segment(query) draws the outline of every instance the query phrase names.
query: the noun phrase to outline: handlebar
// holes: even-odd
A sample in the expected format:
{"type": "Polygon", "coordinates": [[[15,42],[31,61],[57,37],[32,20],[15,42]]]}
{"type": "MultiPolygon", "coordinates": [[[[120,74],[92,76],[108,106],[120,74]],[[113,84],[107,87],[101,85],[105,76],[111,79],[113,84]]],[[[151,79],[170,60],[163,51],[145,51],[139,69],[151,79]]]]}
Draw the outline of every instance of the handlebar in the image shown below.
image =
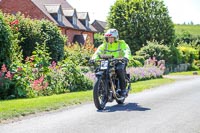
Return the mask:
{"type": "Polygon", "coordinates": [[[108,57],[102,59],[96,60],[90,60],[90,64],[95,64],[93,63],[100,62],[105,60],[109,60],[111,62],[117,62],[121,61],[125,63],[129,62],[126,60],[128,59],[122,58],[106,58],[108,57]]]}
{"type": "Polygon", "coordinates": [[[113,59],[115,57],[112,55],[99,55],[99,58],[102,59],[108,59],[106,60],[110,59],[113,59]]]}
{"type": "Polygon", "coordinates": [[[128,59],[126,58],[115,58],[113,57],[115,56],[111,55],[101,54],[103,55],[98,55],[100,59],[98,60],[91,60],[90,59],[89,64],[95,64],[96,62],[100,62],[106,60],[110,60],[108,61],[113,62],[118,61],[116,62],[122,61],[122,62],[127,64],[128,63],[128,59]]]}

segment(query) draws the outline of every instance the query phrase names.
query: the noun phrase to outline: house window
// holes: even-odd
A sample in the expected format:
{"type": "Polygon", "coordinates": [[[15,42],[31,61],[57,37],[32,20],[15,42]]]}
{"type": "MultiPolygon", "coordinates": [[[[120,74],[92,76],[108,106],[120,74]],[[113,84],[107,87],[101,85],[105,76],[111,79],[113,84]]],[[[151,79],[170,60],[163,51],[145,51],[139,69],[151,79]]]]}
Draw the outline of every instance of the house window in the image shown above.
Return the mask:
{"type": "Polygon", "coordinates": [[[88,27],[89,27],[89,22],[87,18],[85,21],[85,26],[88,27]]]}
{"type": "Polygon", "coordinates": [[[60,13],[58,13],[58,22],[62,22],[62,14],[60,13]]]}
{"type": "Polygon", "coordinates": [[[58,14],[58,20],[57,18],[58,22],[62,22],[62,15],[61,10],[59,10],[57,16],[58,14]]]}
{"type": "Polygon", "coordinates": [[[55,20],[58,22],[62,22],[62,14],[58,12],[59,13],[52,13],[51,15],[54,19],[55,20]]]}
{"type": "Polygon", "coordinates": [[[77,25],[77,19],[75,15],[73,17],[73,24],[76,25],[77,25]]]}

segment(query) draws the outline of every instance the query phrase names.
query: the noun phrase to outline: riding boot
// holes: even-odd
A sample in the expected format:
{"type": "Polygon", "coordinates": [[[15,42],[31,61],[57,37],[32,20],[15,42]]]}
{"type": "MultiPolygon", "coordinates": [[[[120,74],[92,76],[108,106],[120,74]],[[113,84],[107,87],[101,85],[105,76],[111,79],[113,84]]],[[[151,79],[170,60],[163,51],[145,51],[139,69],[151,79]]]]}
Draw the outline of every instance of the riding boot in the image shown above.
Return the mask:
{"type": "Polygon", "coordinates": [[[118,83],[120,83],[121,95],[121,96],[125,96],[124,97],[127,95],[126,92],[127,94],[126,89],[126,84],[125,77],[126,76],[125,73],[126,75],[125,70],[124,66],[125,68],[124,64],[121,64],[121,63],[117,65],[117,71],[116,69],[117,75],[118,77],[120,82],[118,83]]]}

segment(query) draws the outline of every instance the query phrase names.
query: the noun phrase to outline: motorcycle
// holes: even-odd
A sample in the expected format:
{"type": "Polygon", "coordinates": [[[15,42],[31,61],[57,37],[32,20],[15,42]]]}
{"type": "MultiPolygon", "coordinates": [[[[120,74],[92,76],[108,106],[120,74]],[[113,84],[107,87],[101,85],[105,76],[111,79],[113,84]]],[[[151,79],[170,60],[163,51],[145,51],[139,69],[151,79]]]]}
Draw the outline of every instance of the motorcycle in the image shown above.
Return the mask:
{"type": "MultiPolygon", "coordinates": [[[[115,99],[118,104],[123,104],[126,98],[127,97],[131,87],[130,78],[130,74],[126,74],[125,78],[126,82],[126,96],[121,96],[120,91],[121,93],[120,85],[119,87],[120,82],[117,76],[116,69],[116,64],[120,62],[125,64],[125,60],[123,59],[118,58],[118,59],[113,58],[113,56],[107,55],[100,55],[100,60],[95,61],[96,65],[97,63],[97,67],[95,70],[96,82],[94,83],[93,92],[93,97],[94,103],[97,109],[99,110],[103,110],[105,107],[107,102],[113,102],[115,99]]],[[[94,62],[93,63],[94,65],[94,62]]]]}

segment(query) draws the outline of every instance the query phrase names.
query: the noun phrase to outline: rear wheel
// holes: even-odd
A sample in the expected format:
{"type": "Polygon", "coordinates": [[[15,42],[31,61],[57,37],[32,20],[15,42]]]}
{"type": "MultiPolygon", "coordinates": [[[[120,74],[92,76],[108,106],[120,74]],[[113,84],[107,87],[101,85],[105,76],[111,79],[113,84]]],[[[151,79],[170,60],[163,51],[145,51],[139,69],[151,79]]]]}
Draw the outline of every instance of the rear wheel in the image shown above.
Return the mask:
{"type": "Polygon", "coordinates": [[[107,95],[106,91],[105,84],[104,80],[103,80],[99,77],[96,82],[94,86],[93,93],[93,97],[94,103],[97,109],[100,110],[104,109],[108,99],[107,100],[107,95]]]}

